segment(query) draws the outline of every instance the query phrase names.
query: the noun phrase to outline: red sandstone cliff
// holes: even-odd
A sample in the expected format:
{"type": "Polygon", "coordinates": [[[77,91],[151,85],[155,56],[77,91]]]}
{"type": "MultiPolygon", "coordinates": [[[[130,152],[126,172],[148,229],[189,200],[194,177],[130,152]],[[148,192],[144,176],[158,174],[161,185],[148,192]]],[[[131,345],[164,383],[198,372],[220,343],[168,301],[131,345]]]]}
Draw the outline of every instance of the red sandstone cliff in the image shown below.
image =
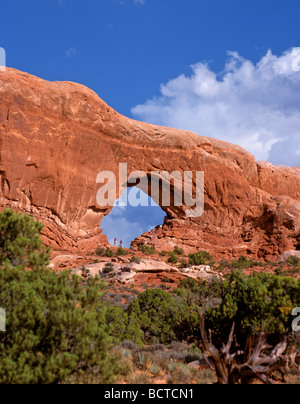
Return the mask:
{"type": "Polygon", "coordinates": [[[272,165],[268,163],[257,163],[251,154],[239,147],[225,142],[183,131],[137,122],[120,115],[106,104],[92,91],[83,86],[67,82],[49,82],[13,69],[6,69],[0,76],[0,206],[9,206],[32,215],[45,223],[44,240],[54,248],[68,250],[88,249],[108,242],[99,229],[102,218],[111,210],[97,206],[96,195],[99,185],[95,183],[99,171],[109,170],[117,173],[119,162],[127,162],[129,172],[141,170],[149,174],[153,171],[205,171],[205,212],[200,218],[187,219],[184,213],[185,208],[163,208],[169,216],[163,227],[150,236],[144,235],[138,242],[146,241],[162,250],[178,245],[188,250],[206,249],[219,258],[246,255],[259,258],[272,259],[287,250],[300,249],[300,169],[272,165]]]}

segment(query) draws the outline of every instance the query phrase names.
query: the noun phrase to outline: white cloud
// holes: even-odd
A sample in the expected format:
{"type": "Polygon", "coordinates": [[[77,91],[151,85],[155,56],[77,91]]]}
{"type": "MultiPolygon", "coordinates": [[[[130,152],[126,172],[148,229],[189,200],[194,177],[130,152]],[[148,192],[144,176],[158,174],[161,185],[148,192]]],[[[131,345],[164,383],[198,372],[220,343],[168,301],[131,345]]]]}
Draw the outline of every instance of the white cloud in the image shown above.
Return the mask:
{"type": "Polygon", "coordinates": [[[222,139],[242,146],[254,154],[258,160],[269,160],[274,163],[300,166],[300,72],[294,69],[295,54],[290,49],[280,56],[273,55],[270,50],[257,64],[243,58],[236,52],[229,52],[224,71],[218,74],[211,69],[209,65],[201,62],[191,66],[192,72],[191,76],[181,75],[161,86],[159,96],[133,108],[132,113],[136,118],[155,124],[189,130],[201,135],[222,139]]]}

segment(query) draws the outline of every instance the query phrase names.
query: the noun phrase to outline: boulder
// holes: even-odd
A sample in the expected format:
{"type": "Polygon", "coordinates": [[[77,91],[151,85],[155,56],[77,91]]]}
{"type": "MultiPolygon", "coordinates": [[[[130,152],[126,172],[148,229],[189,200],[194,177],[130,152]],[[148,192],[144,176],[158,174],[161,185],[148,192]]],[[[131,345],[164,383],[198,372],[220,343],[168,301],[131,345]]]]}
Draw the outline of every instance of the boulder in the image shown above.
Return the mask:
{"type": "Polygon", "coordinates": [[[193,266],[186,268],[182,269],[181,272],[188,277],[191,277],[195,279],[210,280],[214,278],[216,278],[223,279],[223,275],[217,272],[212,270],[210,266],[206,265],[201,265],[199,266],[193,266]]]}
{"type": "Polygon", "coordinates": [[[164,272],[178,272],[180,271],[176,268],[171,266],[163,261],[152,260],[148,259],[141,259],[139,263],[134,262],[127,265],[126,263],[126,268],[129,268],[134,271],[139,272],[151,272],[155,273],[164,272]]]}
{"type": "Polygon", "coordinates": [[[300,251],[290,250],[291,251],[286,251],[282,254],[280,256],[279,255],[278,262],[286,262],[290,257],[294,256],[300,259],[300,251]]]}
{"type": "Polygon", "coordinates": [[[53,269],[69,267],[73,265],[74,263],[75,262],[82,259],[84,257],[73,255],[58,255],[50,260],[50,264],[47,266],[52,269],[53,269]]]}

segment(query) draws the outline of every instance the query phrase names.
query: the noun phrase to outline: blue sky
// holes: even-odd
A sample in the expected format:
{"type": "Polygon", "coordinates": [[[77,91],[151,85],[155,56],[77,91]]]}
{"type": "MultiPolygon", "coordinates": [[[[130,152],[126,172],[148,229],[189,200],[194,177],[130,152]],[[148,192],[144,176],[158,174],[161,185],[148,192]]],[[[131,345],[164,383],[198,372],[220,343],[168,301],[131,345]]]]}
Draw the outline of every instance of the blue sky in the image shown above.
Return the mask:
{"type": "MultiPolygon", "coordinates": [[[[79,82],[91,88],[112,107],[124,115],[153,123],[192,130],[199,134],[216,137],[242,145],[255,154],[257,159],[266,159],[275,163],[300,166],[299,130],[300,126],[300,71],[291,70],[292,50],[300,46],[300,0],[208,0],[11,0],[1,3],[0,46],[6,49],[7,65],[49,80],[63,80],[79,82]]],[[[145,219],[149,212],[134,223],[146,229],[150,226],[145,219]]],[[[131,237],[125,225],[122,234],[131,237]]],[[[161,216],[154,213],[157,223],[162,221],[161,216]]]]}

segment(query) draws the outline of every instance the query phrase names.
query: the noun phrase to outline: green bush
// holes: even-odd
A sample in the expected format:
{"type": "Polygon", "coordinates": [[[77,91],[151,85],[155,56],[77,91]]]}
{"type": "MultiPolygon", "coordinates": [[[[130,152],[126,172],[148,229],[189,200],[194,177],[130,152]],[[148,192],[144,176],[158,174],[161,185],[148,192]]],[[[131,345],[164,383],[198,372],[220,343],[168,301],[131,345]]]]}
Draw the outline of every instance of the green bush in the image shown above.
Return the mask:
{"type": "Polygon", "coordinates": [[[113,272],[114,268],[114,265],[111,263],[106,263],[103,269],[103,274],[107,274],[113,272]]]}
{"type": "Polygon", "coordinates": [[[282,267],[279,267],[275,268],[275,274],[279,276],[282,275],[283,275],[284,272],[282,267]]]}
{"type": "Polygon", "coordinates": [[[141,347],[144,345],[145,337],[143,330],[141,328],[141,322],[139,318],[135,312],[128,310],[130,311],[126,314],[128,315],[128,319],[124,336],[124,340],[128,340],[131,341],[141,347]]]}
{"type": "Polygon", "coordinates": [[[187,306],[186,315],[176,329],[177,338],[189,339],[192,335],[196,338],[199,333],[199,323],[197,319],[197,310],[199,309],[205,314],[207,330],[211,330],[214,345],[219,349],[228,338],[233,322],[235,322],[236,338],[235,344],[247,355],[252,347],[245,344],[249,336],[255,341],[257,334],[262,330],[269,336],[268,341],[273,347],[277,344],[284,333],[290,329],[293,319],[291,315],[293,308],[299,306],[300,296],[300,280],[264,273],[247,276],[238,271],[233,271],[223,280],[216,278],[209,281],[198,281],[191,279],[184,279],[174,293],[178,295],[187,306]]]}
{"type": "Polygon", "coordinates": [[[177,289],[174,290],[174,293],[179,296],[185,301],[186,301],[189,307],[196,305],[198,307],[202,307],[206,303],[213,299],[220,299],[222,294],[222,282],[217,278],[213,278],[210,280],[196,280],[192,278],[184,278],[180,283],[177,289]]]}
{"type": "Polygon", "coordinates": [[[119,247],[116,253],[117,256],[124,256],[129,254],[127,251],[120,247],[120,249],[119,247]]]}
{"type": "Polygon", "coordinates": [[[98,247],[100,248],[97,248],[95,252],[97,256],[104,256],[106,251],[106,249],[102,247],[98,247]]]}
{"type": "Polygon", "coordinates": [[[167,255],[169,255],[168,262],[171,263],[177,264],[179,260],[178,257],[178,255],[172,251],[167,255]]]}
{"type": "Polygon", "coordinates": [[[224,335],[229,335],[230,329],[234,320],[236,327],[236,331],[237,341],[240,345],[242,350],[246,349],[245,342],[249,335],[255,336],[261,330],[271,337],[272,343],[276,345],[284,332],[289,329],[292,323],[291,311],[299,305],[300,297],[300,280],[296,281],[294,278],[290,278],[263,273],[259,274],[255,273],[250,276],[243,275],[239,272],[233,271],[224,282],[221,282],[220,294],[221,302],[218,306],[209,308],[206,315],[207,321],[207,329],[212,329],[214,334],[214,342],[219,348],[224,341],[224,335]]]}
{"type": "Polygon", "coordinates": [[[121,307],[116,304],[114,305],[110,304],[106,304],[105,316],[106,322],[109,326],[109,334],[114,337],[116,338],[117,342],[119,342],[123,340],[126,340],[126,326],[128,322],[128,317],[126,313],[121,307]]]}
{"type": "Polygon", "coordinates": [[[110,258],[114,256],[113,250],[112,249],[108,247],[106,250],[105,255],[105,256],[110,258]]]}
{"type": "Polygon", "coordinates": [[[214,265],[213,258],[208,252],[204,251],[198,251],[200,252],[190,254],[189,257],[189,264],[192,265],[196,266],[203,265],[211,265],[212,267],[213,263],[214,265]]]}
{"type": "Polygon", "coordinates": [[[85,265],[82,265],[81,269],[80,267],[81,273],[83,278],[88,278],[90,274],[90,271],[91,270],[87,269],[85,265]]]}
{"type": "Polygon", "coordinates": [[[140,324],[140,328],[148,338],[157,337],[161,343],[167,343],[177,339],[176,332],[177,324],[181,322],[185,309],[179,300],[174,299],[172,295],[160,289],[148,289],[137,297],[128,307],[128,315],[135,315],[140,324]]]}
{"type": "Polygon", "coordinates": [[[5,211],[0,217],[1,258],[0,265],[0,306],[6,310],[6,332],[0,332],[0,384],[37,384],[64,383],[71,379],[75,382],[79,380],[84,381],[86,377],[96,377],[98,383],[105,383],[114,381],[115,361],[108,353],[111,346],[111,338],[108,334],[103,310],[95,310],[94,306],[98,300],[102,298],[102,286],[97,279],[89,281],[83,288],[79,277],[71,277],[68,271],[57,274],[46,268],[48,256],[39,238],[42,225],[27,216],[17,215],[10,211],[5,211]]]}
{"type": "Polygon", "coordinates": [[[103,313],[94,310],[93,306],[100,297],[99,288],[95,283],[89,283],[86,289],[81,286],[78,278],[70,278],[70,272],[63,272],[59,275],[46,269],[27,271],[20,268],[5,268],[0,271],[0,306],[6,308],[7,322],[7,331],[0,334],[0,382],[6,384],[46,384],[67,382],[69,377],[79,380],[86,374],[86,369],[90,369],[91,374],[96,375],[99,383],[113,382],[114,362],[108,353],[111,346],[111,340],[107,332],[103,313]]]}
{"type": "Polygon", "coordinates": [[[182,269],[188,268],[189,266],[188,262],[184,259],[182,260],[181,260],[179,268],[182,269]]]}
{"type": "Polygon", "coordinates": [[[131,263],[135,263],[139,264],[140,262],[140,258],[138,257],[132,256],[130,260],[131,263]]]}
{"type": "Polygon", "coordinates": [[[0,266],[5,265],[19,266],[20,265],[27,268],[41,268],[49,263],[49,249],[42,245],[42,241],[40,237],[43,226],[40,222],[34,220],[27,215],[18,214],[14,213],[12,209],[5,209],[4,212],[0,212],[0,266]]]}
{"type": "Polygon", "coordinates": [[[157,254],[156,250],[154,246],[150,246],[143,244],[139,244],[138,246],[138,250],[142,252],[146,255],[152,255],[157,254]]]}
{"type": "Polygon", "coordinates": [[[243,269],[248,269],[256,265],[258,265],[259,264],[251,259],[248,260],[245,256],[241,256],[238,260],[235,260],[231,262],[231,268],[234,269],[240,270],[243,269]]]}
{"type": "Polygon", "coordinates": [[[299,258],[296,256],[290,256],[287,260],[286,262],[291,265],[296,266],[300,266],[300,258],[299,258]]]}
{"type": "Polygon", "coordinates": [[[178,255],[183,256],[184,256],[184,251],[183,249],[178,247],[177,245],[176,247],[175,247],[173,252],[178,255]]]}

